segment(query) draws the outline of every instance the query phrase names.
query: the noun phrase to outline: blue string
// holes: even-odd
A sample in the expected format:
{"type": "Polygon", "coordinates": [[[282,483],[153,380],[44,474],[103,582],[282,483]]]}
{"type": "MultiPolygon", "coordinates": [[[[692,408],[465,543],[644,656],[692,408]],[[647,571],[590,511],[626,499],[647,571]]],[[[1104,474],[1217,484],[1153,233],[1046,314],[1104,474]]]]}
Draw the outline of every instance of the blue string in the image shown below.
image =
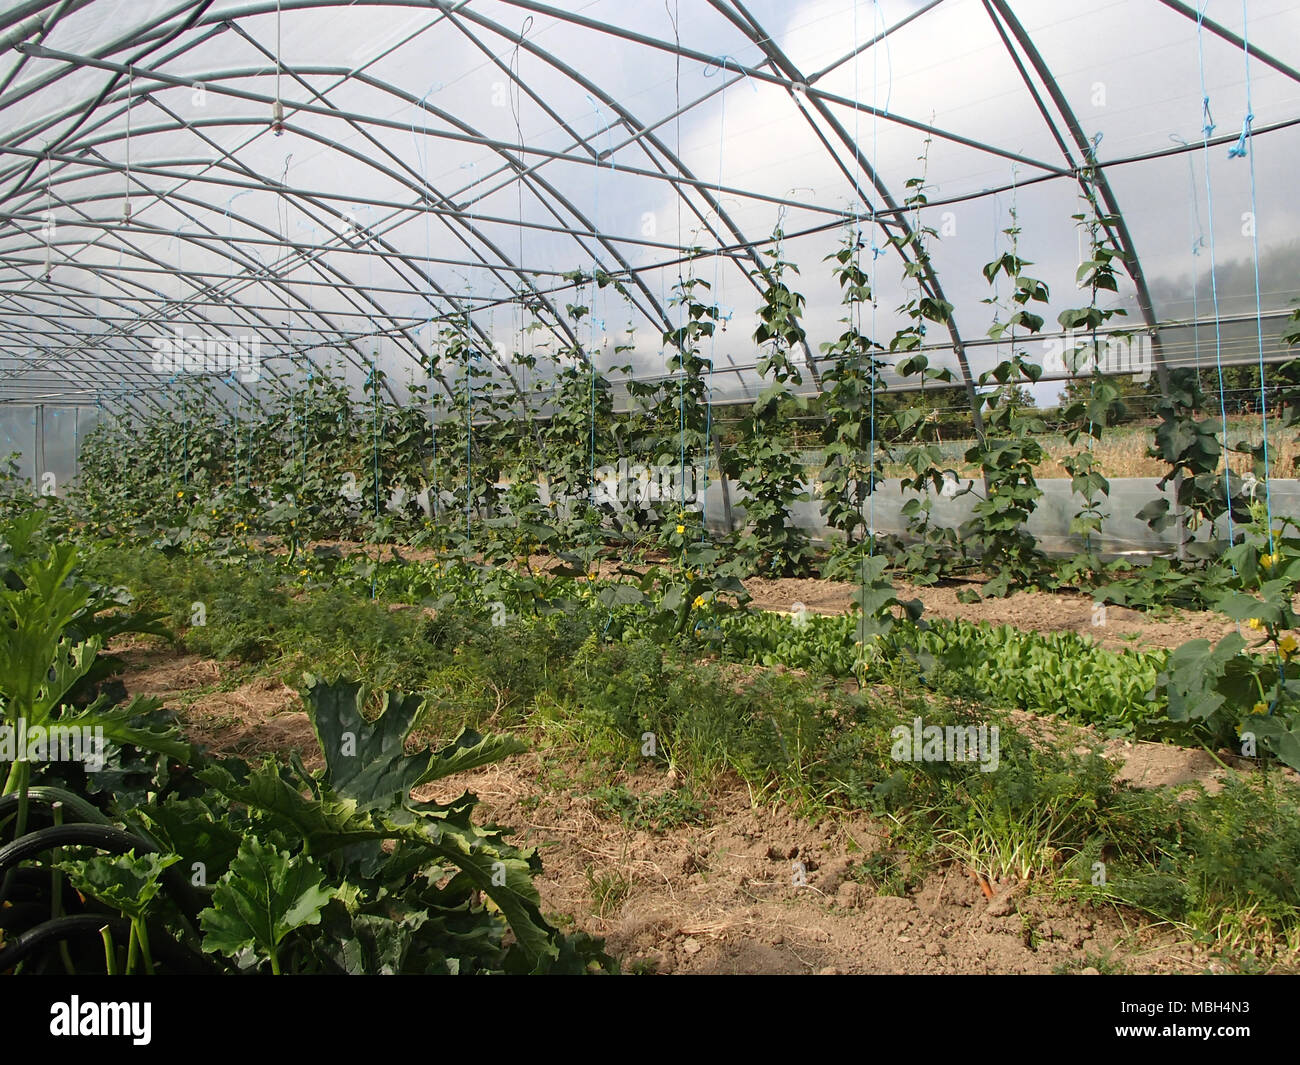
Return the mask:
{"type": "MultiPolygon", "coordinates": [[[[1191,253],[1195,259],[1205,245],[1204,231],[1200,224],[1193,159],[1189,153],[1188,157],[1189,171],[1189,186],[1191,193],[1191,207],[1190,226],[1193,236],[1191,247],[1191,253]]],[[[1192,279],[1192,310],[1194,358],[1198,374],[1200,370],[1200,353],[1199,330],[1195,324],[1199,322],[1198,299],[1198,287],[1196,281],[1196,270],[1194,261],[1192,279]]],[[[1171,135],[1171,139],[1185,146],[1187,142],[1177,135],[1171,135]]]]}
{"type": "MultiPolygon", "coordinates": [[[[1256,184],[1253,150],[1248,156],[1249,165],[1253,260],[1259,379],[1265,494],[1270,555],[1275,551],[1271,499],[1268,425],[1262,328],[1261,291],[1260,287],[1256,184]]],[[[1243,49],[1246,72],[1246,104],[1247,112],[1239,140],[1229,154],[1233,158],[1246,156],[1254,116],[1252,111],[1248,17],[1246,0],[1243,0],[1243,49]]]]}
{"type": "MultiPolygon", "coordinates": [[[[1240,158],[1247,155],[1247,142],[1250,135],[1250,128],[1254,115],[1248,111],[1243,122],[1243,127],[1238,140],[1228,153],[1229,158],[1240,158]]],[[[1248,54],[1248,41],[1246,46],[1248,54]]],[[[1247,92],[1249,98],[1249,86],[1247,92]]]]}
{"type": "MultiPolygon", "coordinates": [[[[1235,539],[1232,509],[1230,470],[1226,451],[1228,434],[1222,360],[1222,333],[1217,281],[1212,182],[1209,152],[1209,138],[1214,128],[1210,113],[1209,95],[1206,89],[1203,38],[1204,0],[1197,12],[1197,43],[1199,72],[1205,122],[1203,129],[1203,142],[1207,195],[1207,211],[1210,240],[1210,274],[1215,326],[1215,357],[1218,379],[1224,454],[1224,484],[1229,544],[1235,539]]],[[[1234,563],[1231,568],[1236,572],[1234,563]]]]}

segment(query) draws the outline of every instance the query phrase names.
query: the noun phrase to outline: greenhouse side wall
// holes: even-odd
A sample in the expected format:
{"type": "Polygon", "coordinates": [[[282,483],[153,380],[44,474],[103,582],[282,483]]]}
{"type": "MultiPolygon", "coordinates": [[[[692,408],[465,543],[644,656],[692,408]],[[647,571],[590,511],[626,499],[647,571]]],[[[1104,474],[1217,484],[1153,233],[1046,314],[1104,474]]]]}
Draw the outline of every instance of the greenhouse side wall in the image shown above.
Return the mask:
{"type": "Polygon", "coordinates": [[[86,435],[98,423],[98,408],[34,404],[0,406],[0,464],[16,454],[16,474],[46,494],[61,494],[77,475],[80,446],[86,435]]]}
{"type": "MultiPolygon", "coordinates": [[[[1107,516],[1097,543],[1097,550],[1106,555],[1149,555],[1175,551],[1179,540],[1176,524],[1157,534],[1135,515],[1140,509],[1162,494],[1174,507],[1174,491],[1172,483],[1162,491],[1155,480],[1140,478],[1111,479],[1110,494],[1102,509],[1107,516]]],[[[1080,550],[1082,540],[1068,531],[1081,502],[1067,478],[1038,480],[1038,486],[1044,493],[1026,526],[1043,551],[1066,556],[1080,550]]],[[[919,496],[915,491],[903,489],[900,479],[889,479],[878,489],[874,503],[868,507],[868,518],[878,533],[904,536],[908,525],[901,512],[908,499],[919,496]]],[[[951,499],[932,491],[934,524],[955,529],[970,518],[976,496],[963,494],[951,499]]],[[[1274,515],[1300,518],[1300,480],[1278,479],[1269,481],[1269,501],[1274,515]]],[[[821,515],[819,500],[794,504],[792,520],[819,540],[827,540],[832,533],[821,515]]],[[[717,532],[726,531],[724,495],[721,484],[714,480],[707,488],[705,516],[708,527],[717,532]]],[[[738,499],[733,485],[731,503],[736,522],[743,520],[743,497],[738,499]]],[[[1196,539],[1207,539],[1210,529],[1204,525],[1193,534],[1196,539]]],[[[1256,497],[1266,499],[1262,484],[1256,497]]]]}

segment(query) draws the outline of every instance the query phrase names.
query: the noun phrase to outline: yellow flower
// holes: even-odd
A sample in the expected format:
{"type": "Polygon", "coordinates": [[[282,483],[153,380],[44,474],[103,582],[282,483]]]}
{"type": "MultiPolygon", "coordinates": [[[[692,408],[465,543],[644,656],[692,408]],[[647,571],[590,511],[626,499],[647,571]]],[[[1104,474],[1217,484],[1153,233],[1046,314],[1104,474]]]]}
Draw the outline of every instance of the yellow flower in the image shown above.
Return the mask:
{"type": "Polygon", "coordinates": [[[1264,631],[1266,627],[1263,621],[1258,618],[1250,618],[1247,622],[1248,627],[1256,631],[1264,631]]]}
{"type": "Polygon", "coordinates": [[[1278,647],[1284,659],[1288,659],[1300,648],[1300,644],[1293,635],[1288,633],[1278,642],[1278,647]]]}
{"type": "Polygon", "coordinates": [[[177,494],[177,498],[179,499],[184,497],[184,492],[182,491],[178,491],[177,494]]]}
{"type": "Polygon", "coordinates": [[[682,524],[678,524],[676,527],[676,534],[681,535],[685,533],[685,526],[682,524]]]}
{"type": "Polygon", "coordinates": [[[1260,557],[1260,563],[1261,567],[1267,569],[1271,567],[1280,560],[1280,556],[1276,554],[1266,554],[1260,557]]]}
{"type": "Polygon", "coordinates": [[[1267,704],[1263,702],[1257,702],[1252,708],[1251,713],[1258,715],[1267,714],[1268,710],[1267,704]]]}
{"type": "Polygon", "coordinates": [[[696,597],[694,601],[694,607],[698,609],[705,604],[705,599],[702,595],[696,597]]]}
{"type": "Polygon", "coordinates": [[[299,571],[299,575],[302,576],[308,575],[308,570],[304,569],[303,569],[299,571]]]}

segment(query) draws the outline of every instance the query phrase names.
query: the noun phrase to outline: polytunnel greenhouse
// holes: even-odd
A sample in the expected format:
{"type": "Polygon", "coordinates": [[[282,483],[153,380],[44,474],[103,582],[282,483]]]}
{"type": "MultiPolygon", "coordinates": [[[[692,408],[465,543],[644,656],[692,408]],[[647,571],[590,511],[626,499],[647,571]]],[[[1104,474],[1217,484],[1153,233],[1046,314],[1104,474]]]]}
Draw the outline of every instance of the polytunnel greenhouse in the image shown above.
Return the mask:
{"type": "MultiPolygon", "coordinates": [[[[0,973],[327,973],[1127,973],[1300,971],[1300,479],[1300,229],[1293,184],[1300,143],[1300,10],[1283,0],[661,0],[0,0],[0,615],[0,973]]],[[[94,1035],[70,1008],[50,1034],[94,1035]]]]}

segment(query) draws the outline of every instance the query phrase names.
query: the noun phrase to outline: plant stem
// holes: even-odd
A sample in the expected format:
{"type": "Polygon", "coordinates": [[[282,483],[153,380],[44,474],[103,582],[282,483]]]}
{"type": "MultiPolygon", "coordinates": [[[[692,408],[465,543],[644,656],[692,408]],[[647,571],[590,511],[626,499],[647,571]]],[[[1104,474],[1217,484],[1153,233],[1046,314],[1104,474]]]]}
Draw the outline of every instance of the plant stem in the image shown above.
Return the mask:
{"type": "Polygon", "coordinates": [[[133,935],[140,948],[140,955],[147,975],[155,975],[155,972],[148,940],[148,931],[143,916],[134,918],[132,923],[133,935]]]}
{"type": "MultiPolygon", "coordinates": [[[[51,917],[54,921],[63,916],[62,894],[63,874],[57,867],[61,857],[62,848],[54,848],[51,854],[51,887],[52,891],[51,910],[51,917]]],[[[59,941],[59,953],[66,972],[74,976],[75,972],[66,940],[59,941]]],[[[53,822],[55,826],[63,825],[63,802],[55,801],[51,807],[53,822]]]]}
{"type": "Polygon", "coordinates": [[[111,929],[107,924],[100,929],[100,933],[104,946],[105,954],[106,974],[112,976],[117,975],[117,965],[115,951],[111,929]]]}
{"type": "Polygon", "coordinates": [[[128,939],[128,949],[126,965],[126,975],[131,975],[135,968],[138,950],[138,943],[137,928],[135,920],[133,918],[130,928],[128,939]]]}

